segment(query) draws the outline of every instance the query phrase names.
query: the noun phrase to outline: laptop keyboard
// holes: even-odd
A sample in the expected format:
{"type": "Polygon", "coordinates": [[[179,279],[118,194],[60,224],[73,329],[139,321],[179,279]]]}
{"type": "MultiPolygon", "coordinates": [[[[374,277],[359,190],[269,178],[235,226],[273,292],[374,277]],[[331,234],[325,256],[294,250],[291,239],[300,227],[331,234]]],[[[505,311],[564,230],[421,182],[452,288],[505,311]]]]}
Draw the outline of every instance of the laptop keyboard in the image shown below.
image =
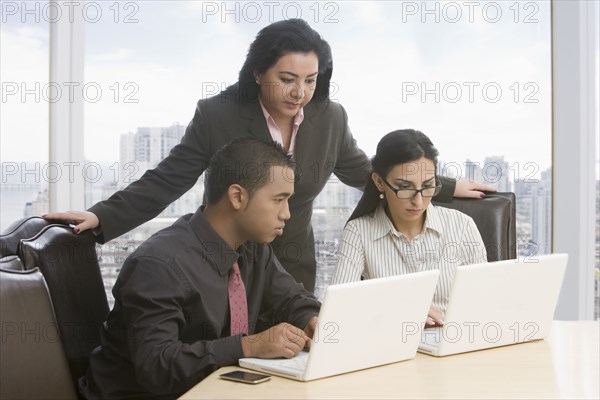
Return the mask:
{"type": "Polygon", "coordinates": [[[278,368],[284,368],[294,370],[299,372],[303,372],[306,368],[309,353],[305,352],[302,352],[293,358],[289,359],[282,359],[272,360],[271,366],[275,366],[278,368]]]}
{"type": "Polygon", "coordinates": [[[443,327],[433,327],[435,328],[430,328],[422,330],[421,342],[433,346],[438,346],[441,340],[443,327]]]}

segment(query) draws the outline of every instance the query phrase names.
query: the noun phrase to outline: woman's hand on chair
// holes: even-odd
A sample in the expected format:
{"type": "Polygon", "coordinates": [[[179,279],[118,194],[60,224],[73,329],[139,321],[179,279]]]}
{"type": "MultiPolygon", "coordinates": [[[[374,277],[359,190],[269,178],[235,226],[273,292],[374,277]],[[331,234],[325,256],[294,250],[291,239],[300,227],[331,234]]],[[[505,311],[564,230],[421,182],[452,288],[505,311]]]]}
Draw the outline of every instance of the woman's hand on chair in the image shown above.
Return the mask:
{"type": "Polygon", "coordinates": [[[78,234],[89,229],[96,229],[99,225],[99,220],[97,216],[93,213],[89,211],[68,211],[66,212],[49,213],[42,216],[46,219],[51,220],[58,220],[70,224],[75,225],[74,232],[78,234]]]}
{"type": "Polygon", "coordinates": [[[461,179],[456,182],[454,197],[469,198],[485,198],[485,192],[495,192],[496,190],[494,187],[487,184],[482,183],[473,181],[468,179],[461,179]]]}

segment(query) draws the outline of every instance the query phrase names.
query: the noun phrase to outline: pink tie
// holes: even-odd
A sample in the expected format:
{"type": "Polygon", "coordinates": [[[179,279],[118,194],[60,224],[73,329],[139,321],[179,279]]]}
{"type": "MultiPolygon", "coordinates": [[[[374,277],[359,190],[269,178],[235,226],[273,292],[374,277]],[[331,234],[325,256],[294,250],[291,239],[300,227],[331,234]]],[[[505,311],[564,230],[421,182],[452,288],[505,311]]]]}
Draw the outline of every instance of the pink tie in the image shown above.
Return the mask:
{"type": "Polygon", "coordinates": [[[228,292],[230,312],[230,329],[231,335],[244,334],[248,334],[248,314],[246,292],[244,284],[241,278],[238,264],[237,261],[233,264],[233,268],[229,276],[228,288],[228,292]]]}

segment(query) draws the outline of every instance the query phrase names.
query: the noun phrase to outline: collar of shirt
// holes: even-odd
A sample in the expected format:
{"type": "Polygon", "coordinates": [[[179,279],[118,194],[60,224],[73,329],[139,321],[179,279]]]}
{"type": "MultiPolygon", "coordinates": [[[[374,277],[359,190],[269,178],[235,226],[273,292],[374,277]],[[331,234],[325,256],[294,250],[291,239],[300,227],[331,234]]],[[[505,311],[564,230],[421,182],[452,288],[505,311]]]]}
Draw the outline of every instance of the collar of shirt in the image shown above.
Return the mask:
{"type": "Polygon", "coordinates": [[[443,229],[442,218],[438,210],[431,202],[427,209],[426,213],[426,217],[424,226],[424,230],[429,229],[434,231],[438,233],[439,236],[443,235],[443,229]]]}
{"type": "MultiPolygon", "coordinates": [[[[375,210],[373,216],[376,228],[374,231],[374,235],[373,240],[377,240],[389,234],[399,237],[401,234],[397,231],[392,222],[387,215],[382,204],[375,210]]],[[[430,204],[426,210],[424,227],[423,232],[427,230],[431,230],[435,232],[439,235],[442,235],[442,226],[441,219],[438,212],[433,204],[430,204]]]]}
{"type": "MultiPolygon", "coordinates": [[[[273,140],[283,146],[283,140],[281,130],[276,123],[267,110],[264,106],[259,96],[259,102],[268,127],[270,133],[273,140]]],[[[295,144],[296,140],[297,133],[300,125],[304,119],[304,108],[302,107],[299,111],[294,118],[293,125],[292,136],[290,141],[290,145],[289,149],[287,149],[290,154],[294,155],[295,144]]]]}
{"type": "Polygon", "coordinates": [[[201,206],[192,216],[189,221],[189,225],[199,241],[205,249],[205,256],[211,259],[218,269],[221,276],[228,275],[235,261],[243,261],[240,265],[240,269],[249,257],[249,251],[247,243],[240,245],[239,252],[229,246],[221,236],[215,231],[210,223],[206,219],[203,214],[205,206],[201,206]]]}

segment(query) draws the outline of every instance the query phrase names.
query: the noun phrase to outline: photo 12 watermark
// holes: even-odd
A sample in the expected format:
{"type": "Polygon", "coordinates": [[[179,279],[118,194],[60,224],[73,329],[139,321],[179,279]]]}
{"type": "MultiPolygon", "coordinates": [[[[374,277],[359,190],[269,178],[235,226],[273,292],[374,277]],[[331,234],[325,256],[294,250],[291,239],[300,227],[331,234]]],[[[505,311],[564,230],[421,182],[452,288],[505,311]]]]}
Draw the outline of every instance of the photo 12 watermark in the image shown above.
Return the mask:
{"type": "MultiPolygon", "coordinates": [[[[99,163],[93,162],[52,162],[44,163],[36,162],[32,163],[20,162],[2,162],[0,184],[13,184],[18,183],[23,184],[56,183],[65,179],[71,184],[82,178],[85,183],[96,183],[107,178],[102,175],[105,171],[99,163]]],[[[140,169],[139,163],[131,162],[127,162],[123,164],[116,162],[108,167],[113,182],[131,183],[136,180],[140,169]]]]}
{"type": "Polygon", "coordinates": [[[44,22],[49,23],[57,23],[66,18],[71,24],[80,18],[87,23],[98,23],[102,21],[109,21],[115,23],[135,24],[139,22],[139,13],[140,9],[139,2],[105,1],[107,2],[87,1],[3,1],[0,4],[1,23],[11,23],[18,22],[23,24],[44,22]]]}
{"type": "Polygon", "coordinates": [[[100,335],[100,326],[87,323],[63,322],[59,322],[7,321],[3,321],[0,326],[0,343],[7,346],[19,344],[62,343],[73,341],[98,344],[100,335]]]}
{"type": "Polygon", "coordinates": [[[401,19],[402,23],[418,22],[423,23],[445,23],[449,24],[466,23],[480,23],[495,24],[504,20],[516,23],[539,23],[539,5],[535,2],[511,1],[513,2],[503,1],[499,2],[493,1],[401,1],[401,19]]]}
{"type": "MultiPolygon", "coordinates": [[[[251,84],[245,87],[238,83],[236,92],[228,93],[225,90],[234,84],[231,82],[226,82],[206,81],[201,83],[200,99],[206,99],[224,93],[220,101],[225,102],[231,101],[233,98],[255,101],[253,98],[249,98],[248,94],[252,92],[256,87],[251,84]]],[[[283,84],[276,82],[272,82],[267,84],[268,91],[265,96],[273,96],[276,90],[280,90],[284,99],[291,100],[297,100],[297,90],[307,90],[299,88],[299,85],[295,83],[283,84]]],[[[330,81],[329,88],[329,101],[334,102],[340,101],[336,97],[340,90],[340,86],[335,82],[330,81]]]]}
{"type": "Polygon", "coordinates": [[[25,103],[33,102],[38,103],[42,102],[55,103],[66,101],[72,103],[80,99],[87,103],[99,103],[103,98],[115,103],[132,104],[139,103],[138,95],[140,91],[139,85],[135,82],[111,82],[107,84],[103,84],[96,82],[88,82],[84,83],[78,82],[9,82],[5,81],[1,83],[1,99],[2,103],[16,102],[25,103]]]}
{"type": "Polygon", "coordinates": [[[448,162],[444,161],[438,171],[438,175],[450,177],[457,179],[466,179],[472,182],[481,181],[492,185],[503,181],[511,181],[514,183],[522,182],[528,184],[540,183],[539,174],[541,169],[539,164],[532,161],[507,163],[509,162],[487,161],[483,163],[472,161],[466,161],[461,163],[452,161],[448,162]]]}
{"type": "Polygon", "coordinates": [[[319,1],[307,2],[290,2],[266,1],[262,2],[248,1],[219,2],[207,1],[202,1],[201,6],[202,22],[205,23],[215,21],[222,23],[240,22],[251,23],[272,23],[279,20],[302,19],[314,23],[339,23],[339,18],[340,5],[336,2],[323,2],[319,1]]]}
{"type": "Polygon", "coordinates": [[[539,84],[535,82],[513,82],[509,85],[493,81],[483,82],[471,81],[455,82],[457,81],[445,82],[436,81],[432,82],[414,82],[402,82],[401,89],[401,99],[402,103],[420,102],[421,103],[488,103],[492,104],[497,103],[504,99],[515,103],[536,104],[540,102],[537,96],[540,90],[539,84]]]}
{"type": "Polygon", "coordinates": [[[492,345],[499,343],[516,343],[530,341],[539,331],[539,324],[535,322],[528,322],[522,323],[517,321],[510,323],[501,323],[493,321],[479,322],[481,321],[463,322],[451,322],[445,323],[441,329],[425,329],[423,333],[432,337],[431,339],[434,343],[438,343],[442,340],[449,343],[469,343],[484,342],[492,345]]]}

